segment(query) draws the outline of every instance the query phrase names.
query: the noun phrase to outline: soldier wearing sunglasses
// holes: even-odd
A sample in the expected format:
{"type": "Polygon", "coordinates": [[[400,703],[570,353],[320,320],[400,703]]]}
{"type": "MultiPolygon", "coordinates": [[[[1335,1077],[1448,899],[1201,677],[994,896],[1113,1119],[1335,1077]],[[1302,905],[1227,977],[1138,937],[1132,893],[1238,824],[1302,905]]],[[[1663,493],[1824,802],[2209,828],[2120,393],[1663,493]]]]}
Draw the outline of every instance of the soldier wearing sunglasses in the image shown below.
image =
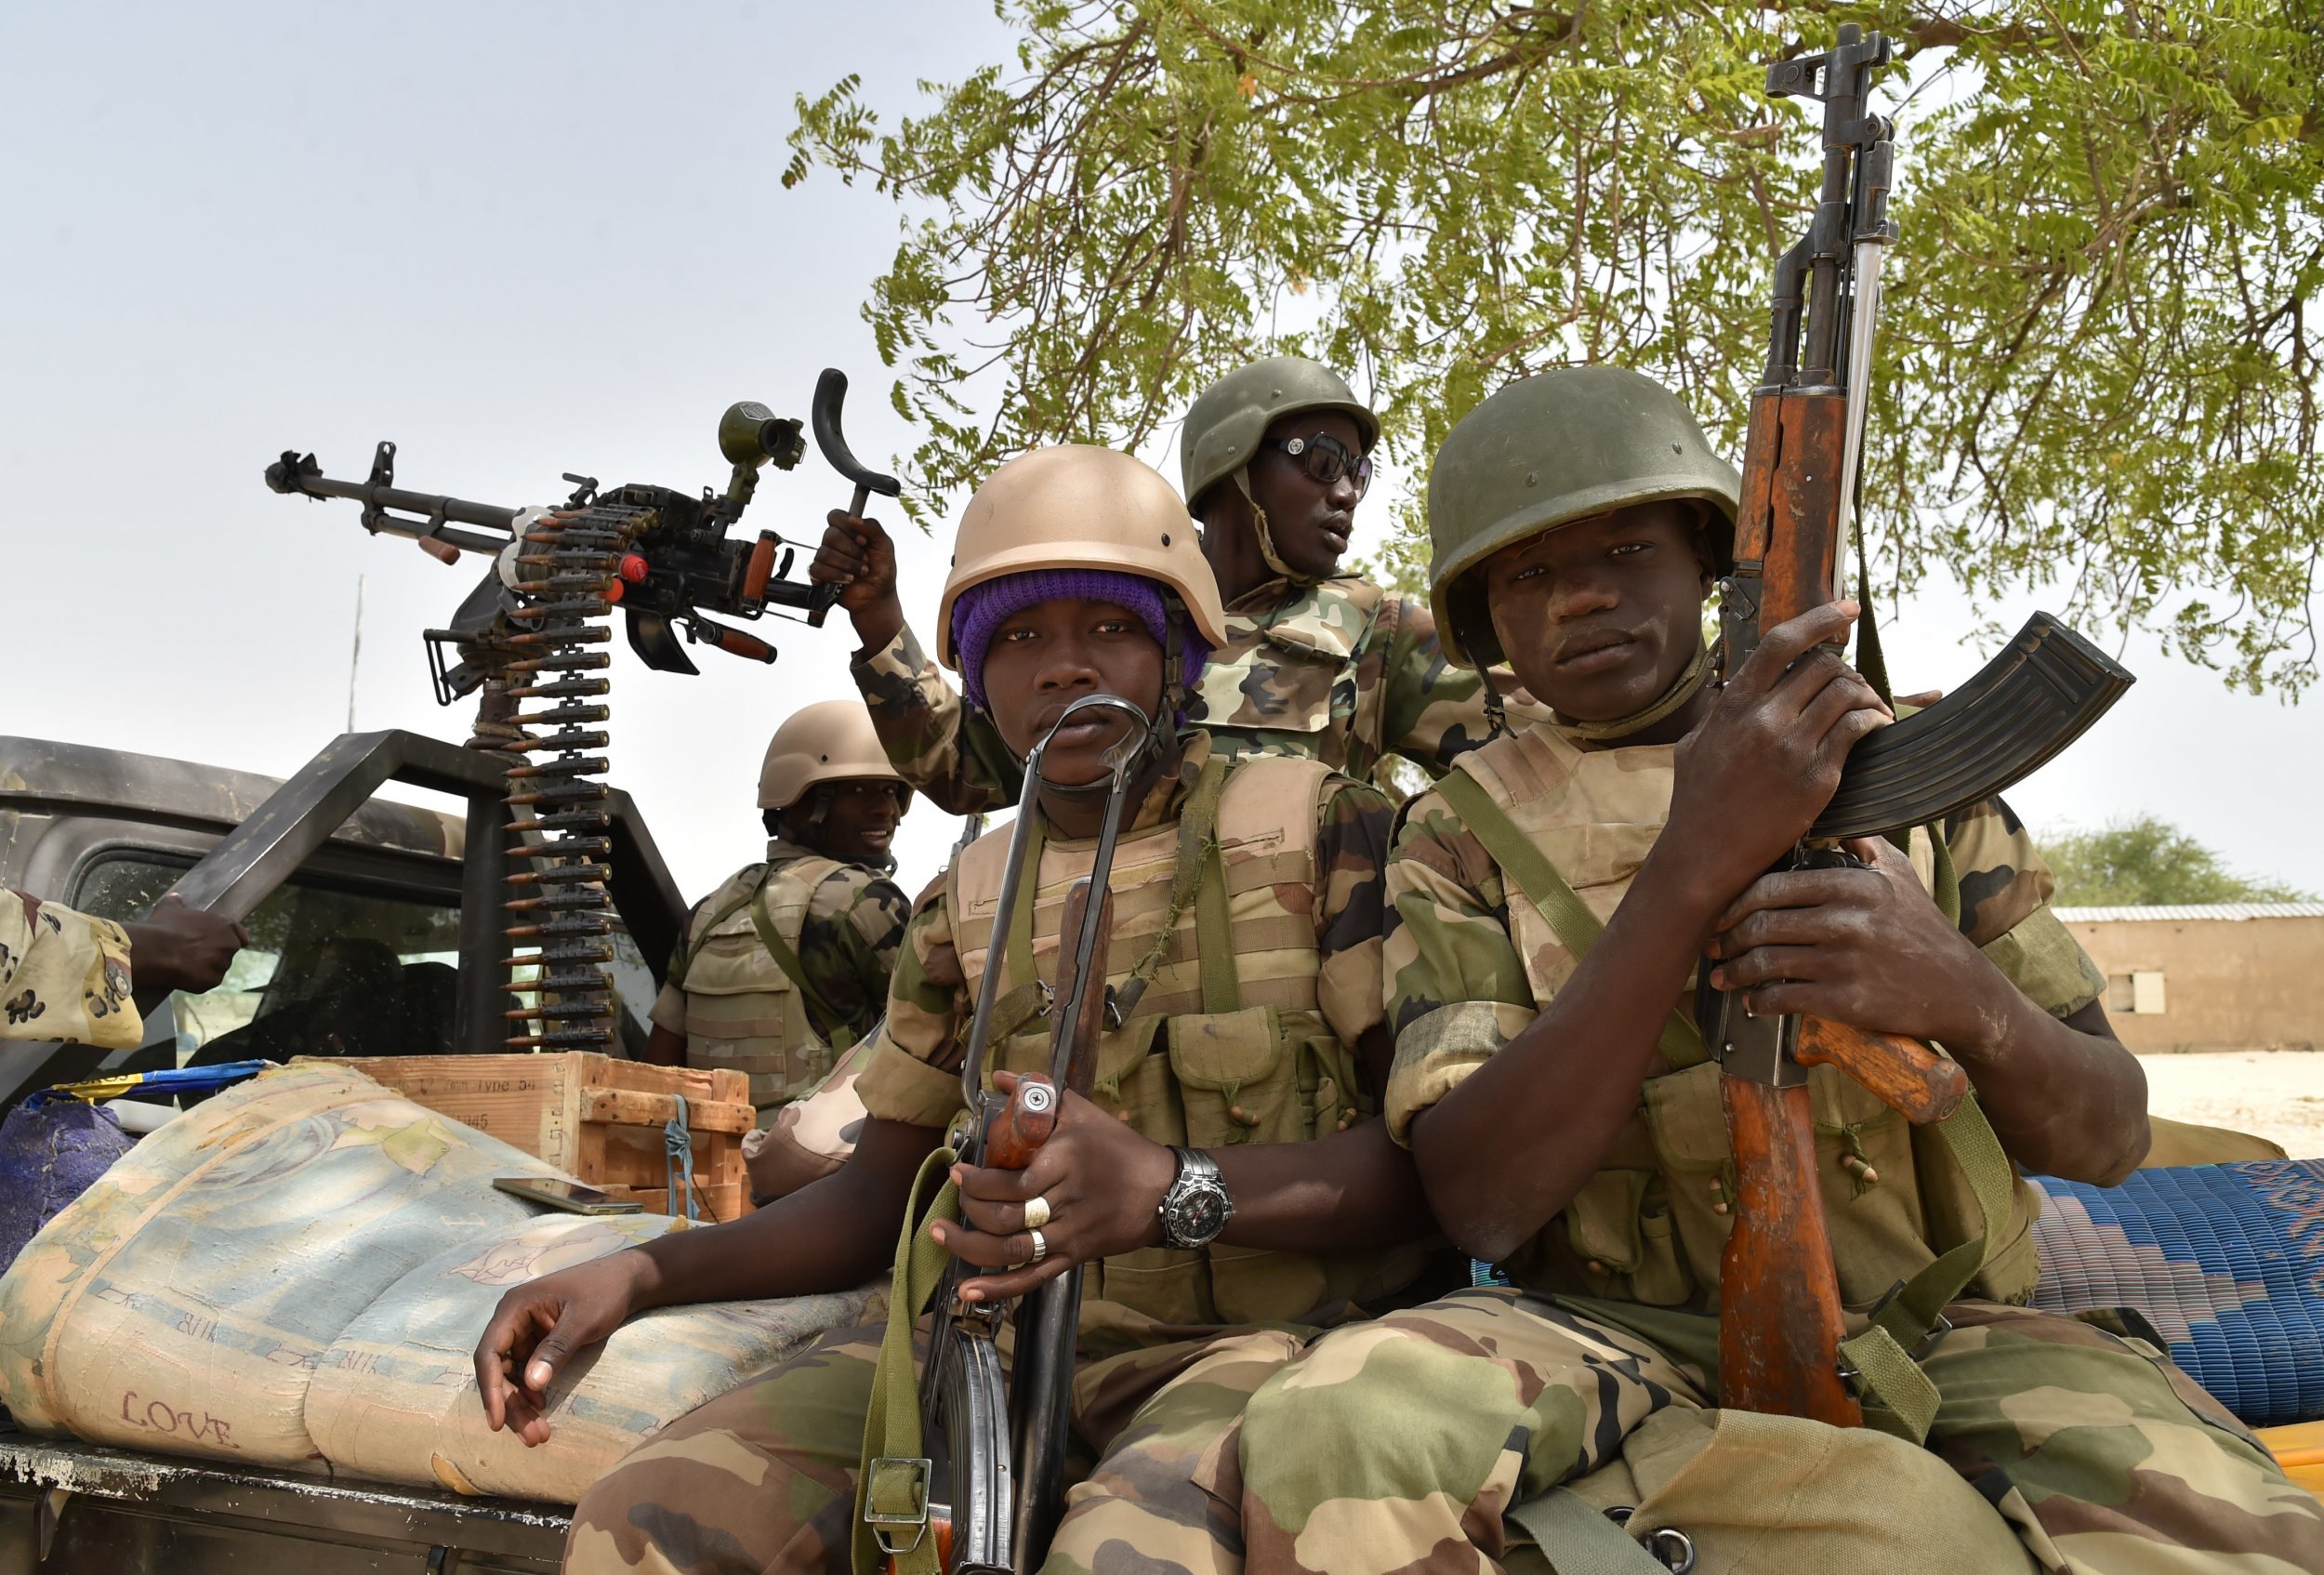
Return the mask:
{"type": "MultiPolygon", "coordinates": [[[[1340,570],[1369,481],[1380,420],[1334,372],[1304,358],[1280,355],[1230,372],[1195,399],[1181,433],[1183,489],[1226,604],[1226,635],[1188,699],[1187,721],[1208,728],[1219,751],[1314,756],[1353,776],[1370,776],[1386,755],[1402,755],[1435,775],[1491,734],[1479,677],[1444,662],[1428,606],[1340,570]]],[[[892,764],[944,812],[965,814],[1013,804],[1019,788],[1017,765],[983,715],[965,709],[905,625],[896,594],[894,548],[878,523],[834,511],[811,573],[818,583],[837,583],[863,645],[852,668],[892,764]]]]}

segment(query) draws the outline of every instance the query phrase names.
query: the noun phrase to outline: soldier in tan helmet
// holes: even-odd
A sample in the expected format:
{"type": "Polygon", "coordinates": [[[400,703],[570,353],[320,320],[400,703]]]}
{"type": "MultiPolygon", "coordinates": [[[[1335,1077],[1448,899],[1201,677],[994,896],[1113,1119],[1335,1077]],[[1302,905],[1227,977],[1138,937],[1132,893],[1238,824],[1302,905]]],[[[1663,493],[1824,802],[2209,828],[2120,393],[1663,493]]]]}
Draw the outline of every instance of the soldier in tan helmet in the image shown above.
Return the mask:
{"type": "MultiPolygon", "coordinates": [[[[1379,955],[1388,801],[1311,759],[1223,754],[1202,731],[1169,728],[1223,623],[1212,577],[1169,483],[1132,457],[1096,447],[1038,449],[1002,467],[969,504],[937,623],[940,651],[1018,759],[1080,697],[1112,693],[1167,725],[1137,768],[1110,878],[1116,924],[1105,969],[1128,1020],[1101,1039],[1091,1094],[1066,1093],[1055,1133],[1023,1171],[956,1166],[964,1218],[933,1228],[974,1274],[959,1290],[969,1302],[1011,1296],[1077,1264],[1085,1265],[1074,1429],[1097,1458],[1059,1528],[1049,1568],[1066,1570],[1207,1540],[1210,1499],[1199,1474],[1250,1385],[1298,1350],[1303,1337],[1409,1287],[1431,1229],[1409,1163],[1375,1118],[1388,1074],[1379,955]],[[1219,925],[1229,944],[1196,946],[1197,933],[1219,925]]],[[[735,1223],[680,1234],[521,1286],[504,1298],[477,1354],[487,1417],[535,1444],[548,1434],[542,1399],[559,1369],[635,1313],[672,1303],[810,1293],[855,1286],[890,1265],[915,1173],[962,1108],[961,1046],[992,947],[1009,841],[990,836],[968,846],[918,904],[860,1091],[869,1118],[840,1171],[735,1223]]],[[[567,1575],[618,1571],[847,1571],[855,1521],[853,1489],[882,1330],[871,1326],[828,1333],[799,1357],[668,1425],[600,1480],[574,1510],[567,1575]]],[[[1107,753],[1126,723],[1106,712],[1058,728],[1047,747],[1017,910],[1026,922],[1001,963],[1012,996],[1030,1000],[1055,983],[1063,893],[1092,868],[1107,753]]],[[[997,1088],[1047,1060],[1047,1027],[1001,999],[987,1076],[997,1088]]]]}
{"type": "MultiPolygon", "coordinates": [[[[746,1071],[762,1129],[775,1122],[779,1111],[832,1074],[838,1057],[867,1039],[880,1014],[910,906],[891,879],[891,842],[911,792],[889,764],[863,705],[848,699],[803,706],[778,729],[766,753],[757,799],[769,837],[765,858],[741,868],[695,907],[654,1007],[647,1059],[662,1064],[746,1071]]],[[[764,1185],[753,1152],[753,1190],[762,1198],[786,1187],[764,1185]]]]}
{"type": "MultiPolygon", "coordinates": [[[[1225,635],[1190,698],[1188,721],[1209,730],[1214,748],[1230,753],[1261,752],[1308,756],[1363,780],[1390,754],[1414,761],[1433,776],[1490,735],[1486,694],[1476,674],[1446,665],[1428,606],[1340,571],[1357,509],[1368,487],[1380,422],[1335,372],[1300,356],[1274,356],[1232,371],[1203,392],[1189,410],[1181,437],[1183,494],[1224,604],[1225,635]]],[[[895,767],[944,811],[964,814],[1015,801],[1018,768],[984,715],[962,706],[905,624],[896,597],[894,548],[878,523],[834,512],[812,572],[818,583],[838,583],[863,645],[852,668],[895,767]]],[[[1503,687],[1512,708],[1532,715],[1529,701],[1503,687]]]]}

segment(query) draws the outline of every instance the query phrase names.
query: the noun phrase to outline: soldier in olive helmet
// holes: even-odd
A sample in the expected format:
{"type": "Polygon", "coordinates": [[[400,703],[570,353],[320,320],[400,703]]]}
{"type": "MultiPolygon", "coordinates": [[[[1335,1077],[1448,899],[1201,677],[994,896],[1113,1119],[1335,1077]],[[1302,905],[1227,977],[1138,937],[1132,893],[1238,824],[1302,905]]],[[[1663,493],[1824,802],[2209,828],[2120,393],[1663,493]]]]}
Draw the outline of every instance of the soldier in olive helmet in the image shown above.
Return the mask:
{"type": "MultiPolygon", "coordinates": [[[[1226,634],[1190,698],[1188,721],[1209,730],[1216,749],[1307,755],[1362,780],[1386,757],[1404,756],[1434,775],[1492,733],[1479,678],[1446,665],[1429,610],[1340,569],[1370,475],[1380,423],[1338,375],[1305,358],[1277,355],[1235,370],[1203,391],[1188,413],[1181,439],[1183,493],[1225,604],[1226,634]]],[[[895,594],[894,548],[877,523],[834,512],[812,573],[818,582],[838,583],[864,646],[852,668],[896,768],[942,809],[960,814],[1014,802],[1017,767],[984,719],[961,705],[905,623],[895,594]]]]}
{"type": "Polygon", "coordinates": [[[1777,1531],[1803,1568],[2081,1570],[2324,1569],[2324,1515],[2238,1423],[2131,1327],[2027,1310],[2038,1272],[2026,1171],[2112,1185],[2148,1147],[2143,1074],[2106,1024],[2101,978],[2047,905],[2053,882],[2014,816],[1993,801],[1912,835],[1908,853],[1875,838],[1850,845],[1868,867],[1766,874],[1824,809],[1852,743],[1890,720],[1888,707],[1834,649],[1857,610],[1842,601],[1775,627],[1724,690],[1707,684],[1701,611],[1730,554],[1738,482],[1672,393],[1632,371],[1586,366],[1545,373],[1496,392],[1450,432],[1430,477],[1433,596],[1448,656],[1472,666],[1504,659],[1555,715],[1475,750],[1404,811],[1390,867],[1386,977],[1397,1050],[1387,1111],[1454,1243],[1503,1268],[1514,1286],[1466,1291],[1325,1338],[1253,1395],[1243,1418],[1238,1454],[1247,1572],[1500,1568],[1517,1542],[1701,1462],[1691,1532],[1714,1568],[1777,1531]],[[1847,1432],[1769,1418],[1754,1450],[1717,1423],[1718,1282],[1735,1185],[1717,1065],[1694,1025],[1694,973],[1708,954],[1713,982],[1762,1013],[1796,1012],[1938,1043],[1968,1072],[1977,1095],[1948,1120],[1919,1130],[1831,1066],[1810,1069],[1820,1192],[1844,1304],[1897,1311],[1846,1347],[1871,1427],[1847,1432]],[[1807,1459],[1882,1487],[1770,1519],[1768,1504],[1813,1489],[1807,1459]]]}
{"type": "MultiPolygon", "coordinates": [[[[933,1225],[934,1238],[973,1270],[958,1292],[971,1304],[1015,1296],[1078,1264],[1085,1268],[1074,1431],[1098,1456],[1057,1529],[1050,1567],[1072,1569],[1208,1537],[1202,1466],[1254,1383],[1325,1322],[1404,1290],[1420,1270],[1431,1228],[1409,1162],[1375,1117],[1388,1072],[1379,972],[1380,869],[1390,811],[1384,796],[1313,759],[1227,754],[1171,724],[1224,625],[1213,579],[1169,483],[1130,456],[1074,444],[1031,452],[997,470],[967,506],[937,622],[939,651],[1018,760],[1078,700],[1098,692],[1129,699],[1160,726],[1131,786],[1110,878],[1116,924],[1104,968],[1129,1018],[1101,1038],[1091,1093],[1065,1093],[1055,1132],[1023,1171],[955,1165],[963,1218],[933,1225]],[[1218,925],[1228,944],[1196,946],[1218,925]]],[[[635,1311],[676,1302],[840,1290],[889,1267],[915,1173],[963,1108],[962,1044],[994,943],[1009,840],[989,836],[966,847],[918,904],[860,1092],[869,1116],[849,1161],[834,1175],[735,1223],[676,1235],[512,1290],[477,1352],[487,1416],[535,1443],[548,1435],[542,1399],[554,1371],[635,1311]]],[[[574,1511],[566,1570],[843,1571],[866,1554],[852,1499],[882,1330],[869,1326],[829,1333],[797,1358],[672,1423],[598,1482],[574,1511]]],[[[1032,821],[986,1076],[999,1092],[1049,1058],[1038,1004],[1058,969],[1065,893],[1092,869],[1109,750],[1128,732],[1125,719],[1103,711],[1051,735],[1032,821]]]]}
{"type": "MultiPolygon", "coordinates": [[[[776,732],[764,757],[758,799],[769,840],[764,860],[744,867],[695,907],[654,1008],[647,1060],[746,1071],[761,1126],[834,1071],[836,1059],[867,1038],[879,1017],[910,907],[892,880],[891,843],[911,792],[890,766],[863,705],[850,700],[815,703],[799,708],[776,732]]],[[[754,1187],[763,1197],[756,1151],[761,1140],[752,1140],[754,1187]]]]}

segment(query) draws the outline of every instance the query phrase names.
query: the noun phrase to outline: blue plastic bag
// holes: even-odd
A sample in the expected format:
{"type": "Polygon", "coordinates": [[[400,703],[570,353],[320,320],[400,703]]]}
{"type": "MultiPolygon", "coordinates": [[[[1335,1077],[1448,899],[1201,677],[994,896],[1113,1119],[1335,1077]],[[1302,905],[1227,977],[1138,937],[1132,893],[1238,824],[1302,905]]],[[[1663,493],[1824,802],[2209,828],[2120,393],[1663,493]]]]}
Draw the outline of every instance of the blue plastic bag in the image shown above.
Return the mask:
{"type": "Polygon", "coordinates": [[[44,1224],[100,1177],[135,1143],[109,1111],[86,1100],[43,1091],[24,1100],[0,1124],[0,1268],[11,1263],[44,1224]]]}

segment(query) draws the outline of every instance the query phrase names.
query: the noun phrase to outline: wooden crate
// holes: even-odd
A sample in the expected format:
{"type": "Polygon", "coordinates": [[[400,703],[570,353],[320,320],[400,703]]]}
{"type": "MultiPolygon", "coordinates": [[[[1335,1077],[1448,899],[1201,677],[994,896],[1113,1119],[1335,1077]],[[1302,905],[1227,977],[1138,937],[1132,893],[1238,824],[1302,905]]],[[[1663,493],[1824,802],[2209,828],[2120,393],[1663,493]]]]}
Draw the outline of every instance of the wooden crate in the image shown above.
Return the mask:
{"type": "Polygon", "coordinates": [[[635,1198],[654,1213],[670,1213],[664,1129],[683,1095],[693,1153],[696,1211],[724,1221],[746,1210],[748,1189],[740,1139],[756,1124],[746,1073],[662,1066],[588,1052],[345,1058],[345,1064],[417,1103],[510,1144],[617,1198],[635,1198]]]}

